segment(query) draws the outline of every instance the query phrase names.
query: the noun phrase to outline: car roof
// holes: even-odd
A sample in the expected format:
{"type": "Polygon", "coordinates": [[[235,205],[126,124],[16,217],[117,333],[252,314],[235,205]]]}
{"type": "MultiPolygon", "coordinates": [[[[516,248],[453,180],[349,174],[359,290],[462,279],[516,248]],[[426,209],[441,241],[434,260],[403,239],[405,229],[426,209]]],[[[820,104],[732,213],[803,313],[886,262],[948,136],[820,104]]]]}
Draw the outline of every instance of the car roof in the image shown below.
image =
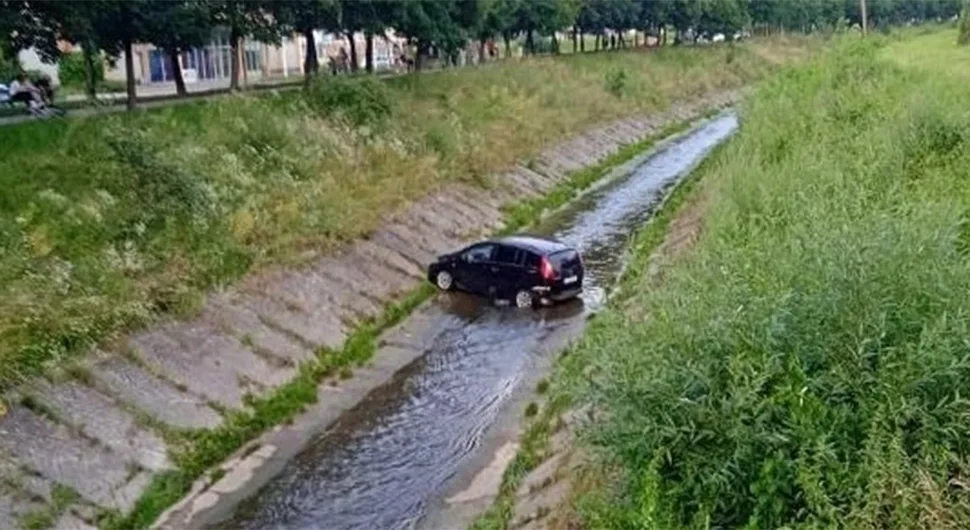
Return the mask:
{"type": "Polygon", "coordinates": [[[541,254],[551,254],[562,251],[571,249],[571,247],[556,239],[546,237],[522,234],[524,235],[519,235],[509,236],[491,240],[493,242],[535,252],[541,254]]]}

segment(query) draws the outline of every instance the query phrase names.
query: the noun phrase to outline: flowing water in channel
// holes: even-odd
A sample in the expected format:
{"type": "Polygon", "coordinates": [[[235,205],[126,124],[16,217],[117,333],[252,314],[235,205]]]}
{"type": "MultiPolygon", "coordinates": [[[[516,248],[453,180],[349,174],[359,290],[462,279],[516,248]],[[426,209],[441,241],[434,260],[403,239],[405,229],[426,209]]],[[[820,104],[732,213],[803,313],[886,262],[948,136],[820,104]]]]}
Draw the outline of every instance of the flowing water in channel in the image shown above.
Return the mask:
{"type": "Polygon", "coordinates": [[[577,323],[602,306],[606,290],[622,266],[624,251],[632,232],[648,220],[670,187],[739,126],[734,113],[720,116],[663,148],[628,175],[587,195],[543,224],[536,232],[554,235],[582,251],[587,269],[585,291],[580,301],[532,312],[491,306],[466,295],[440,296],[433,314],[444,321],[437,336],[425,346],[425,353],[321,434],[273,480],[241,509],[224,528],[335,529],[395,529],[411,527],[423,516],[430,500],[455,473],[494,420],[502,404],[539,356],[542,344],[558,331],[577,323]]]}

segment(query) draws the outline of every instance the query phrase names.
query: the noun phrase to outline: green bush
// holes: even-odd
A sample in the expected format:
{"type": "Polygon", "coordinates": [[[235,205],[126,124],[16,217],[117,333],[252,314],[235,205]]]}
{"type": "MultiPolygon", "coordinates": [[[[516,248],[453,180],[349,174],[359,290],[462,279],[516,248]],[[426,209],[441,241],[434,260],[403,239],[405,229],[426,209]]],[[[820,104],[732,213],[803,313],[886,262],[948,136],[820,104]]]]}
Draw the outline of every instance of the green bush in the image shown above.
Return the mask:
{"type": "Polygon", "coordinates": [[[18,60],[14,57],[7,57],[4,55],[2,50],[0,50],[0,83],[7,84],[16,77],[21,68],[18,60]]]}
{"type": "MultiPolygon", "coordinates": [[[[968,137],[970,98],[964,80],[903,69],[881,57],[874,45],[856,40],[852,46],[840,45],[828,58],[789,72],[762,87],[746,105],[742,132],[699,169],[707,210],[703,230],[692,251],[665,270],[661,283],[631,280],[619,308],[601,313],[566,363],[567,380],[555,386],[573,393],[577,408],[590,403],[600,419],[584,433],[598,455],[625,478],[621,486],[587,499],[585,528],[791,528],[912,529],[970,527],[970,402],[965,398],[970,381],[970,261],[968,257],[970,194],[968,137]]],[[[647,256],[637,256],[630,270],[646,269],[647,256]]]]}
{"type": "MultiPolygon", "coordinates": [[[[59,77],[62,86],[82,88],[86,86],[85,62],[83,53],[70,53],[62,56],[59,62],[59,77]]],[[[94,75],[96,83],[101,83],[104,79],[104,67],[103,62],[99,60],[94,60],[94,75]]]]}
{"type": "Polygon", "coordinates": [[[608,70],[605,77],[605,85],[608,92],[609,92],[619,99],[623,97],[628,87],[629,81],[627,73],[624,69],[620,68],[608,70]]]}
{"type": "Polygon", "coordinates": [[[385,84],[372,76],[357,77],[343,76],[328,76],[316,81],[306,90],[306,98],[309,106],[324,117],[337,116],[347,120],[353,125],[373,127],[387,120],[393,112],[392,98],[385,84]]]}

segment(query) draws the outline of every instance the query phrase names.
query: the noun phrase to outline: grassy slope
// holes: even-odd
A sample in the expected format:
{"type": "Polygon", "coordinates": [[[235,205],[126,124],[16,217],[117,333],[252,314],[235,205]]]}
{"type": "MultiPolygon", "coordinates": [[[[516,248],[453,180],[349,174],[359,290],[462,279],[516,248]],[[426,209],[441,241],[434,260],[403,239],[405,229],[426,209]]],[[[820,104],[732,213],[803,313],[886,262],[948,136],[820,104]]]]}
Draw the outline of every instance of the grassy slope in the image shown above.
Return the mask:
{"type": "MultiPolygon", "coordinates": [[[[691,253],[666,273],[662,285],[650,285],[642,274],[627,279],[627,302],[601,315],[558,372],[552,388],[574,404],[591,403],[602,413],[597,426],[586,433],[585,443],[623,480],[612,490],[594,490],[578,504],[589,528],[747,527],[966,528],[970,522],[967,480],[970,473],[970,403],[965,396],[970,376],[970,317],[967,213],[970,209],[970,93],[961,77],[970,73],[970,49],[955,50],[950,35],[932,34],[878,49],[873,44],[845,43],[823,60],[788,71],[762,88],[747,107],[740,135],[699,171],[712,197],[704,232],[691,253]]],[[[640,251],[634,265],[643,268],[648,252],[640,251]]]]}
{"type": "MultiPolygon", "coordinates": [[[[370,90],[391,100],[390,116],[373,118],[367,105],[356,115],[372,125],[357,128],[320,110],[326,97],[294,94],[230,97],[127,116],[110,116],[62,122],[37,122],[1,129],[0,194],[0,389],[24,375],[166,313],[191,312],[207,287],[228,282],[264,263],[304,260],[375,228],[382,214],[457,178],[485,183],[487,173],[533,153],[543,144],[603,120],[665,107],[671,99],[742,85],[766,73],[777,53],[800,52],[805,43],[791,42],[651,53],[617,53],[508,63],[417,78],[400,78],[370,90]]],[[[337,103],[353,106],[356,95],[337,103]]]]}

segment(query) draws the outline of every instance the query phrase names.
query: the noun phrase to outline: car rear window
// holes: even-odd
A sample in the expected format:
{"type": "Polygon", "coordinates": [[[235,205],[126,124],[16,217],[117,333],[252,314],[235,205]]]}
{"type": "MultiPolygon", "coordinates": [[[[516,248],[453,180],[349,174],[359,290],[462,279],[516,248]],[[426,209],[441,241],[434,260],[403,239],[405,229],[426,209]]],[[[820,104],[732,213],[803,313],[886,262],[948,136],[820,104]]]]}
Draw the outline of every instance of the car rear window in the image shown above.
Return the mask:
{"type": "Polygon", "coordinates": [[[549,257],[550,262],[556,270],[561,270],[565,267],[572,267],[580,265],[580,260],[578,252],[574,250],[567,250],[551,254],[549,257]]]}

